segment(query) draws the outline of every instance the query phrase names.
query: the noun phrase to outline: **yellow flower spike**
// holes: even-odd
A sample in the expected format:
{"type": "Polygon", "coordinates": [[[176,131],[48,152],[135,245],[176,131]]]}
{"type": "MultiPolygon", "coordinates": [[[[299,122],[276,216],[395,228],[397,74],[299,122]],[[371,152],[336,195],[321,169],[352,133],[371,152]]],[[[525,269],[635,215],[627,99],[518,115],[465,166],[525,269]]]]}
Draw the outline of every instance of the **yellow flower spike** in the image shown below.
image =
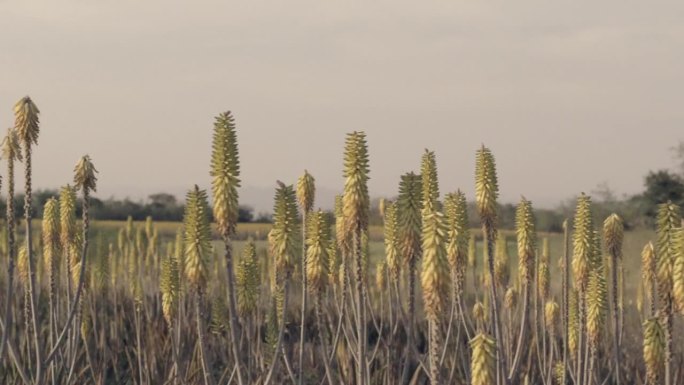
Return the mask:
{"type": "Polygon", "coordinates": [[[21,148],[18,136],[16,129],[9,128],[5,137],[2,142],[1,146],[2,159],[16,161],[22,161],[21,148]]]}
{"type": "Polygon", "coordinates": [[[344,176],[345,180],[343,200],[343,212],[345,220],[345,228],[348,233],[360,232],[366,229],[368,225],[370,201],[368,191],[367,183],[369,179],[369,171],[368,150],[366,142],[365,133],[361,132],[353,132],[347,135],[344,158],[344,176]]]}
{"type": "Polygon", "coordinates": [[[492,385],[496,384],[496,348],[495,341],[484,333],[479,333],[470,341],[471,353],[471,385],[492,385]]]}
{"type": "Polygon", "coordinates": [[[657,384],[659,374],[662,370],[665,359],[665,331],[656,317],[648,319],[644,322],[643,329],[644,338],[643,343],[643,355],[649,384],[657,384]]]}
{"type": "Polygon", "coordinates": [[[219,232],[225,239],[234,234],[237,222],[239,209],[238,196],[238,189],[240,185],[240,169],[238,149],[234,119],[230,111],[221,114],[215,118],[212,142],[212,149],[210,175],[212,179],[213,213],[219,232]]]}
{"type": "Polygon", "coordinates": [[[237,307],[238,312],[242,317],[246,317],[255,312],[258,304],[260,282],[259,265],[256,252],[256,247],[254,241],[250,239],[245,246],[242,253],[242,257],[238,263],[236,273],[237,307]]]}
{"type": "Polygon", "coordinates": [[[533,271],[535,263],[535,250],[537,246],[535,223],[535,219],[533,214],[531,202],[522,197],[520,202],[516,210],[516,229],[518,254],[519,272],[521,278],[524,286],[528,286],[532,283],[533,271]]]}
{"type": "Polygon", "coordinates": [[[184,257],[185,261],[185,275],[189,284],[202,293],[206,287],[207,280],[209,273],[209,267],[211,255],[211,239],[209,217],[209,207],[205,190],[200,190],[196,184],[194,188],[188,192],[186,198],[186,204],[184,217],[185,249],[184,257]]]}
{"type": "Polygon", "coordinates": [[[455,193],[447,194],[444,204],[445,214],[447,218],[448,237],[447,256],[451,269],[456,273],[456,286],[458,294],[462,293],[465,276],[467,260],[469,253],[469,245],[470,235],[468,226],[467,205],[465,196],[460,190],[455,193]]]}
{"type": "Polygon", "coordinates": [[[40,112],[35,104],[29,96],[25,96],[16,103],[14,107],[15,125],[19,139],[29,147],[33,144],[37,144],[37,141],[39,133],[39,116],[40,112]]]}
{"type": "Polygon", "coordinates": [[[275,194],[274,205],[273,226],[269,234],[269,245],[271,253],[275,259],[275,263],[276,269],[283,272],[288,278],[293,271],[298,255],[298,251],[300,239],[298,220],[298,214],[295,193],[292,186],[278,182],[278,187],[275,194]]]}
{"type": "Polygon", "coordinates": [[[398,247],[399,242],[398,237],[397,208],[396,204],[390,202],[385,205],[384,226],[384,236],[385,252],[387,267],[391,276],[394,281],[398,281],[401,269],[401,262],[398,247]]]}
{"type": "Polygon", "coordinates": [[[584,291],[588,282],[590,267],[595,248],[594,230],[593,225],[591,209],[591,199],[583,193],[578,199],[574,222],[572,267],[574,276],[575,287],[580,291],[584,291]]]}
{"type": "Polygon", "coordinates": [[[75,167],[74,171],[75,173],[74,180],[75,188],[81,190],[92,192],[96,191],[96,186],[97,178],[95,174],[98,172],[95,168],[93,164],[89,155],[84,155],[79,161],[75,167]]]}
{"type": "Polygon", "coordinates": [[[308,212],[312,211],[314,202],[315,194],[315,180],[311,174],[310,175],[306,169],[304,173],[298,180],[297,186],[296,190],[297,200],[300,207],[304,212],[308,212]]]}
{"type": "Polygon", "coordinates": [[[308,289],[313,293],[318,293],[323,291],[327,282],[329,257],[328,252],[331,243],[330,226],[324,212],[318,209],[309,219],[306,244],[307,246],[306,274],[308,283],[308,289]]]}

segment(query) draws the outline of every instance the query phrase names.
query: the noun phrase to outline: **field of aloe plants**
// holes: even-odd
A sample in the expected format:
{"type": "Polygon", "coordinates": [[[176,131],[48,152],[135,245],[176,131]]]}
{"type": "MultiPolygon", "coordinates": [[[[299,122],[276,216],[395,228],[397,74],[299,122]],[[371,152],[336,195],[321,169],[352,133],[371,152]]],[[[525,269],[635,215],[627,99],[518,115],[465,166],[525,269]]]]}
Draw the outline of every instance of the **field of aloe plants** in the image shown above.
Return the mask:
{"type": "Polygon", "coordinates": [[[89,218],[89,197],[97,188],[98,171],[88,155],[78,161],[71,180],[44,207],[42,219],[35,219],[31,210],[31,158],[39,139],[39,109],[27,96],[14,105],[15,122],[2,143],[4,199],[9,203],[0,230],[0,383],[32,385],[83,384],[317,384],[471,384],[475,385],[556,384],[684,384],[682,324],[684,309],[684,236],[679,206],[663,201],[654,231],[625,232],[619,212],[603,219],[593,216],[591,197],[579,195],[574,217],[566,219],[564,234],[537,234],[533,204],[524,198],[518,203],[515,229],[498,228],[498,184],[494,154],[484,146],[473,151],[476,161],[474,180],[476,196],[467,198],[461,191],[440,194],[435,152],[416,150],[416,169],[400,177],[396,198],[379,201],[383,227],[369,226],[370,198],[367,182],[372,173],[365,133],[347,133],[341,167],[341,189],[332,214],[317,209],[315,179],[306,170],[298,181],[275,182],[273,224],[249,228],[237,223],[240,180],[238,132],[230,111],[215,117],[212,144],[206,143],[212,186],[188,185],[183,224],[146,222],[100,223],[89,218]],[[25,172],[25,218],[16,218],[13,206],[15,166],[25,172]],[[476,202],[481,228],[468,228],[466,198],[476,202]]]}

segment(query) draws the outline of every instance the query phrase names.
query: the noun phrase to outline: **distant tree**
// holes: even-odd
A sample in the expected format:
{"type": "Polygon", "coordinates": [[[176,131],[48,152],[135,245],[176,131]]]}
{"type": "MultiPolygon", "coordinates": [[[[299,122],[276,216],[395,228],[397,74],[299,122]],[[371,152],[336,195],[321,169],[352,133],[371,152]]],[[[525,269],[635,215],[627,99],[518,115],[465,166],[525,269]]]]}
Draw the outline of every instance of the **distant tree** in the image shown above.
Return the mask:
{"type": "Polygon", "coordinates": [[[645,178],[645,185],[646,189],[643,194],[644,202],[648,207],[646,211],[649,216],[654,216],[656,211],[656,205],[669,201],[681,205],[684,203],[684,182],[680,176],[667,170],[650,171],[645,178]]]}
{"type": "Polygon", "coordinates": [[[239,205],[238,216],[238,222],[252,222],[254,218],[253,208],[251,206],[241,205],[240,207],[239,205]]]}
{"type": "Polygon", "coordinates": [[[272,223],[272,216],[270,213],[260,212],[256,217],[253,222],[258,223],[272,223]]]}
{"type": "Polygon", "coordinates": [[[177,200],[175,196],[171,194],[165,193],[155,193],[157,194],[152,194],[148,196],[151,205],[161,207],[172,207],[177,206],[177,200]]]}

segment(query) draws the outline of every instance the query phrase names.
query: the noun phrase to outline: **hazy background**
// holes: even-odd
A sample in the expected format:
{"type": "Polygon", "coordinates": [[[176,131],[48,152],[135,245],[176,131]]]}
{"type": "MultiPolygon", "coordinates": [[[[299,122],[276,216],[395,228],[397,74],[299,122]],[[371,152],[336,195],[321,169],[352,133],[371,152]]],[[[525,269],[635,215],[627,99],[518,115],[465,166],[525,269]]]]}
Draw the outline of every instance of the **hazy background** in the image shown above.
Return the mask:
{"type": "Polygon", "coordinates": [[[436,151],[443,192],[460,188],[473,197],[474,152],[483,142],[492,149],[498,161],[502,201],[516,201],[522,193],[540,206],[547,206],[606,181],[619,195],[641,191],[647,170],[673,166],[670,148],[683,138],[684,10],[683,2],[570,1],[506,2],[418,1],[349,2],[307,1],[239,2],[217,1],[0,1],[0,125],[12,125],[12,104],[28,93],[41,109],[41,132],[34,162],[34,183],[37,188],[54,188],[71,180],[74,162],[88,152],[99,170],[98,196],[140,199],[162,190],[181,195],[195,183],[209,188],[208,170],[213,116],[230,108],[236,116],[244,187],[240,202],[268,210],[275,179],[293,183],[306,167],[315,176],[326,208],[333,193],[342,188],[342,154],[345,132],[366,130],[371,158],[371,195],[394,195],[400,173],[417,169],[424,147],[436,151]]]}

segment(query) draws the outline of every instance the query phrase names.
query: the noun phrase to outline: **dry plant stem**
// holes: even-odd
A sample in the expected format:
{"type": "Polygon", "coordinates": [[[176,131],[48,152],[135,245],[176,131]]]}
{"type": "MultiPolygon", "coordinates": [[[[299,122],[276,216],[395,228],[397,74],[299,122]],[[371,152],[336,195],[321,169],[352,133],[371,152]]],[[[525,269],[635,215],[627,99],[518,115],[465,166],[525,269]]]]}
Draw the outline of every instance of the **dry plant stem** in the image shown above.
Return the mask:
{"type": "Polygon", "coordinates": [[[415,257],[412,256],[409,260],[409,268],[408,273],[409,277],[408,282],[408,289],[409,293],[408,298],[408,312],[407,319],[408,317],[407,338],[406,359],[402,376],[402,383],[406,383],[409,379],[409,368],[412,362],[413,356],[413,341],[414,337],[415,313],[415,292],[416,270],[416,264],[415,257]]]}
{"type": "Polygon", "coordinates": [[[500,373],[500,380],[503,384],[507,384],[508,382],[504,372],[506,367],[505,359],[505,355],[503,351],[499,317],[498,300],[496,280],[494,274],[494,240],[495,230],[492,223],[485,223],[483,226],[483,232],[487,245],[487,261],[489,268],[490,281],[491,311],[493,318],[494,325],[493,326],[496,344],[497,373],[500,373]]]}
{"type": "Polygon", "coordinates": [[[76,293],[69,308],[69,314],[66,322],[57,340],[47,356],[44,364],[48,365],[51,363],[59,349],[71,327],[78,308],[77,304],[79,303],[82,294],[85,281],[87,254],[89,242],[88,243],[89,220],[89,208],[90,204],[89,199],[89,191],[85,188],[83,191],[83,212],[82,216],[83,224],[83,238],[82,253],[80,263],[79,281],[77,286],[76,293]]]}
{"type": "Polygon", "coordinates": [[[562,285],[563,307],[563,330],[564,334],[563,339],[563,355],[564,375],[563,382],[565,382],[567,378],[567,374],[569,371],[569,364],[568,360],[569,354],[568,340],[569,334],[569,291],[568,287],[569,283],[569,252],[570,244],[568,224],[567,219],[564,223],[564,236],[563,267],[562,285]]]}
{"type": "Polygon", "coordinates": [[[440,357],[439,359],[440,343],[441,339],[440,334],[440,326],[438,320],[434,320],[429,322],[429,328],[430,340],[429,345],[430,371],[431,385],[437,385],[441,384],[440,357]]]}
{"type": "Polygon", "coordinates": [[[274,374],[277,370],[279,362],[278,356],[282,346],[285,326],[286,308],[287,310],[289,295],[288,297],[289,283],[289,277],[286,277],[284,281],[283,300],[283,306],[277,341],[276,346],[274,350],[274,358],[266,378],[263,385],[268,385],[270,384],[274,374]]]}
{"type": "Polygon", "coordinates": [[[42,384],[43,366],[42,352],[39,339],[40,330],[38,326],[36,310],[37,297],[36,288],[36,266],[33,258],[31,221],[32,217],[32,189],[31,174],[32,176],[31,149],[30,142],[27,142],[24,148],[25,166],[25,203],[26,241],[26,245],[28,256],[28,269],[29,275],[28,286],[31,314],[31,321],[33,332],[33,340],[35,352],[36,366],[36,382],[38,385],[42,384]]]}
{"type": "Polygon", "coordinates": [[[138,305],[135,305],[136,309],[135,310],[135,320],[134,318],[135,323],[136,335],[136,354],[138,365],[138,369],[139,383],[140,385],[144,384],[143,365],[143,358],[141,336],[141,327],[142,327],[140,318],[140,312],[143,310],[138,308],[138,305]]]}
{"type": "Polygon", "coordinates": [[[366,336],[365,313],[365,295],[363,281],[364,281],[363,270],[361,235],[361,229],[358,222],[353,236],[354,250],[354,254],[356,273],[355,277],[356,291],[357,325],[357,354],[358,358],[357,379],[357,384],[362,385],[366,384],[366,344],[367,340],[366,336]]]}
{"type": "MultiPolygon", "coordinates": [[[[321,293],[317,294],[315,307],[316,313],[316,317],[318,325],[319,337],[321,341],[321,347],[323,351],[323,361],[325,372],[326,377],[329,385],[333,385],[332,373],[329,362],[326,358],[328,353],[327,342],[327,337],[325,334],[323,325],[322,302],[321,293]]],[[[300,375],[300,382],[301,380],[301,373],[300,375]]]]}
{"type": "Polygon", "coordinates": [[[235,292],[235,278],[233,266],[232,249],[231,241],[227,234],[224,234],[225,253],[225,257],[227,276],[227,285],[228,307],[230,320],[231,338],[231,346],[236,362],[236,376],[239,385],[244,385],[243,381],[242,366],[240,362],[240,356],[238,343],[239,327],[237,316],[235,292]]]}
{"type": "Polygon", "coordinates": [[[620,385],[620,344],[619,340],[620,330],[618,307],[618,265],[620,262],[615,254],[611,253],[612,263],[612,289],[613,299],[612,303],[614,332],[613,340],[614,358],[614,373],[615,385],[620,385]]]}
{"type": "Polygon", "coordinates": [[[585,307],[586,305],[584,292],[581,287],[578,291],[579,330],[578,337],[577,350],[576,369],[576,373],[577,385],[581,385],[584,377],[583,372],[583,362],[582,358],[583,354],[583,342],[585,331],[585,307]]]}
{"type": "Polygon", "coordinates": [[[3,324],[8,326],[4,328],[0,340],[0,362],[3,361],[4,350],[6,345],[9,332],[8,331],[12,323],[11,301],[9,299],[13,298],[13,279],[15,264],[15,246],[14,229],[15,225],[14,206],[14,162],[11,156],[8,160],[8,193],[6,218],[7,222],[8,250],[8,257],[9,261],[8,266],[7,299],[4,316],[4,320],[3,324]]]}
{"type": "Polygon", "coordinates": [[[202,322],[203,315],[202,312],[202,296],[201,289],[198,287],[195,296],[195,311],[198,340],[200,356],[201,368],[202,368],[204,384],[207,385],[212,385],[211,375],[208,369],[206,361],[207,360],[206,355],[207,355],[206,350],[204,338],[204,330],[202,322]]]}
{"type": "Polygon", "coordinates": [[[306,265],[307,255],[306,248],[307,250],[306,241],[307,217],[307,213],[306,208],[303,208],[302,213],[302,256],[301,261],[302,283],[301,317],[299,348],[298,365],[298,384],[303,385],[303,366],[304,346],[305,324],[307,301],[307,284],[306,265]]]}
{"type": "Polygon", "coordinates": [[[671,366],[672,358],[673,322],[672,312],[673,310],[672,296],[668,292],[666,299],[664,316],[665,334],[665,385],[672,385],[672,370],[671,366]]]}
{"type": "Polygon", "coordinates": [[[522,355],[522,348],[527,337],[527,333],[528,329],[527,325],[527,321],[529,310],[529,299],[531,287],[529,278],[526,283],[523,283],[524,287],[524,292],[522,313],[522,317],[516,351],[507,380],[510,382],[515,380],[521,359],[522,355]]]}
{"type": "MultiPolygon", "coordinates": [[[[18,356],[16,352],[17,351],[14,347],[11,341],[7,340],[6,345],[8,355],[13,363],[18,374],[25,385],[31,385],[32,383],[29,378],[19,361],[18,356]]],[[[5,327],[6,324],[0,319],[0,329],[2,329],[3,333],[9,329],[9,325],[5,327]]]]}

